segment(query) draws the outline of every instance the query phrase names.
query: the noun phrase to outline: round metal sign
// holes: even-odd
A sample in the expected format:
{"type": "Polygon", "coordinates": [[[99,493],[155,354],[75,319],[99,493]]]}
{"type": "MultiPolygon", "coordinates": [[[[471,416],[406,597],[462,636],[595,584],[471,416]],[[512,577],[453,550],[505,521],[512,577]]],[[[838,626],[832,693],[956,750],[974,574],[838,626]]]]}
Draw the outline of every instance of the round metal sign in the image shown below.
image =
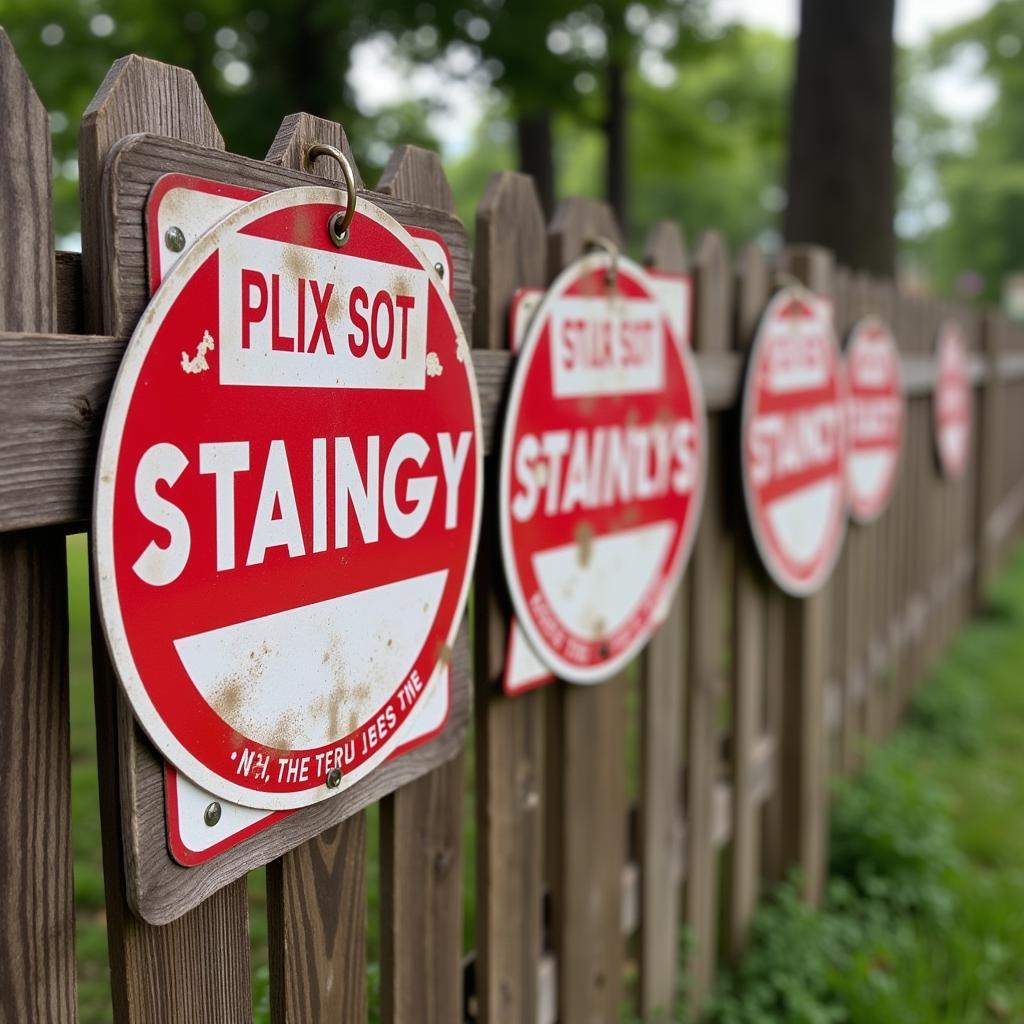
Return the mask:
{"type": "Polygon", "coordinates": [[[845,351],[845,376],[847,391],[847,480],[850,514],[857,523],[868,523],[876,520],[888,506],[895,488],[903,445],[906,417],[900,354],[891,328],[877,317],[869,316],[857,321],[848,335],[845,351]]]}
{"type": "Polygon", "coordinates": [[[953,479],[960,478],[966,470],[970,453],[973,402],[965,339],[960,325],[954,321],[946,321],[941,325],[936,341],[937,377],[932,401],[933,429],[939,466],[944,476],[953,479]]]}
{"type": "Polygon", "coordinates": [[[702,503],[707,456],[707,431],[703,398],[693,357],[673,331],[668,315],[643,269],[627,259],[602,253],[585,256],[566,269],[545,294],[532,320],[518,358],[505,420],[501,460],[499,510],[503,561],[517,616],[535,652],[556,676],[577,683],[595,683],[610,677],[636,653],[657,628],[659,613],[678,583],[694,539],[702,503]]]}
{"type": "Polygon", "coordinates": [[[841,550],[846,528],[845,442],[841,356],[834,332],[830,307],[818,297],[798,287],[781,289],[769,303],[758,326],[746,372],[742,405],[741,454],[743,489],[753,537],[767,571],[780,588],[794,596],[806,596],[818,590],[828,578],[841,550]]]}
{"type": "Polygon", "coordinates": [[[403,723],[440,681],[464,610],[479,531],[482,478],[479,401],[466,339],[451,301],[414,239],[384,211],[360,198],[345,246],[334,243],[328,225],[341,208],[334,188],[306,187],[270,193],[235,210],[199,239],[171,270],[138,323],[117,376],[102,434],[96,480],[94,554],[101,617],[117,673],[142,726],[165,757],[204,789],[245,806],[287,810],[328,798],[356,782],[391,753],[403,723]]]}

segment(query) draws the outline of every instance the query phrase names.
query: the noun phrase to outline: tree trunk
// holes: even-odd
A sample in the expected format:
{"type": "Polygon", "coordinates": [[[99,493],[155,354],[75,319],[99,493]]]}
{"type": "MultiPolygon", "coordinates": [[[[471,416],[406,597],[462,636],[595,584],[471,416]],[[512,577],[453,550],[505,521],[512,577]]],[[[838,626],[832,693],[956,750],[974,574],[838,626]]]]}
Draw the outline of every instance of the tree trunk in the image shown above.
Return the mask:
{"type": "Polygon", "coordinates": [[[629,236],[628,154],[626,73],[623,65],[618,59],[612,59],[609,63],[607,74],[607,103],[605,123],[606,149],[606,199],[615,212],[624,238],[629,236]]]}
{"type": "Polygon", "coordinates": [[[801,0],[801,23],[791,115],[787,205],[784,228],[787,243],[818,243],[832,249],[840,263],[880,275],[892,275],[895,263],[893,125],[894,0],[801,0]]]}
{"type": "Polygon", "coordinates": [[[545,214],[549,219],[553,213],[555,202],[555,182],[551,117],[550,113],[544,112],[536,115],[521,115],[517,120],[517,130],[520,170],[533,176],[545,214]]]}

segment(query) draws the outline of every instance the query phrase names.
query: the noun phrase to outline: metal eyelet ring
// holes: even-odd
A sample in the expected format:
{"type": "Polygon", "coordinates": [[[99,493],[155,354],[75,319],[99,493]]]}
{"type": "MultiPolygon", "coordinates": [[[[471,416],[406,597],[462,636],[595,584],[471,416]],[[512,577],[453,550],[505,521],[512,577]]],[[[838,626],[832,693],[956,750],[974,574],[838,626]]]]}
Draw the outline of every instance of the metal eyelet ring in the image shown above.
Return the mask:
{"type": "Polygon", "coordinates": [[[620,254],[618,246],[608,238],[594,235],[587,238],[585,245],[592,250],[602,250],[610,256],[610,262],[605,275],[606,285],[611,289],[615,289],[618,273],[618,259],[620,254]]]}
{"type": "Polygon", "coordinates": [[[341,150],[328,144],[317,143],[310,146],[306,152],[306,164],[310,170],[318,157],[328,157],[334,160],[340,167],[344,178],[347,195],[344,211],[338,211],[331,215],[328,222],[328,234],[333,244],[339,248],[345,245],[349,238],[349,230],[356,211],[356,188],[353,170],[349,162],[341,150]]]}

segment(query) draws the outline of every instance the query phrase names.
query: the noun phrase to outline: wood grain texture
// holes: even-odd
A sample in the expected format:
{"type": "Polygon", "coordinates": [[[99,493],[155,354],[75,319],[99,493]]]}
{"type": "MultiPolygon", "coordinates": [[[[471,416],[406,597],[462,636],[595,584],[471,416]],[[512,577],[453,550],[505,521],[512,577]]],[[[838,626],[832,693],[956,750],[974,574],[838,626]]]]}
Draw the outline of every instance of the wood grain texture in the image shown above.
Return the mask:
{"type": "MultiPolygon", "coordinates": [[[[105,160],[118,141],[137,132],[148,132],[223,150],[224,142],[191,72],[131,54],[115,61],[82,117],[79,133],[79,172],[81,203],[82,249],[85,261],[85,328],[96,333],[128,334],[123,318],[114,314],[118,303],[111,300],[117,289],[96,288],[108,279],[98,282],[93,258],[108,241],[104,236],[108,206],[101,196],[105,160]]],[[[143,267],[142,310],[148,297],[143,267]]],[[[136,226],[141,237],[143,219],[139,218],[136,226]]]]}
{"type": "MultiPolygon", "coordinates": [[[[460,746],[453,759],[392,793],[381,804],[381,1019],[384,1024],[444,1024],[461,1019],[463,1005],[462,948],[462,817],[464,778],[464,760],[460,746]]],[[[412,146],[401,146],[393,153],[379,186],[381,193],[393,195],[424,209],[435,209],[453,217],[454,201],[437,154],[412,146]]],[[[464,304],[460,310],[471,320],[471,290],[468,310],[464,304]]]]}
{"type": "MultiPolygon", "coordinates": [[[[804,599],[786,598],[786,674],[781,741],[783,754],[781,778],[783,858],[787,864],[797,864],[802,868],[801,887],[804,898],[813,905],[820,902],[825,882],[828,781],[824,697],[827,633],[827,606],[824,590],[804,599]]],[[[783,252],[780,267],[818,295],[831,295],[832,262],[828,251],[814,246],[800,246],[783,252]]]]}
{"type": "Polygon", "coordinates": [[[55,335],[0,334],[0,426],[5,440],[0,452],[1,528],[7,530],[55,524],[66,525],[84,522],[91,507],[94,468],[99,434],[108,397],[125,347],[124,342],[107,337],[55,335]]]}
{"type": "MultiPolygon", "coordinates": [[[[586,1024],[617,1019],[620,1010],[624,946],[621,931],[621,880],[626,851],[625,765],[626,679],[621,675],[596,686],[585,686],[556,683],[551,693],[547,821],[549,827],[550,873],[553,943],[557,958],[559,1021],[563,1024],[586,1024]]],[[[589,238],[599,235],[621,245],[620,235],[609,207],[590,199],[568,199],[560,203],[548,230],[548,279],[554,279],[562,268],[585,251],[589,238]]]]}
{"type": "Polygon", "coordinates": [[[54,294],[55,280],[51,202],[51,144],[46,112],[18,59],[6,34],[0,28],[0,122],[4,127],[3,149],[0,155],[0,220],[4,227],[4,243],[0,250],[0,326],[9,331],[48,331],[54,328],[54,294]]]}
{"type": "MultiPolygon", "coordinates": [[[[679,864],[683,833],[681,780],[682,766],[682,728],[686,649],[684,640],[686,611],[683,587],[679,589],[665,623],[654,636],[641,660],[641,767],[638,859],[640,866],[639,1006],[645,1021],[672,1014],[677,991],[678,939],[681,902],[679,864]]],[[[683,274],[687,268],[687,252],[682,232],[674,222],[662,221],[653,226],[645,242],[644,264],[655,269],[683,274]]]]}
{"type": "MultiPolygon", "coordinates": [[[[267,866],[267,905],[271,1008],[272,1024],[301,1024],[308,1021],[330,1020],[345,1024],[363,1024],[367,1011],[366,981],[367,955],[365,870],[366,825],[363,811],[288,852],[267,866]]],[[[318,159],[310,169],[307,150],[317,141],[343,150],[359,183],[358,168],[340,124],[300,113],[286,116],[267,154],[267,161],[297,170],[311,169],[331,182],[344,182],[343,171],[333,159],[318,159]]]]}
{"type": "MultiPolygon", "coordinates": [[[[133,876],[134,837],[131,829],[137,792],[131,752],[141,734],[118,687],[105,645],[93,595],[93,661],[109,955],[115,1020],[122,1024],[202,1021],[243,1022],[251,1017],[247,897],[244,879],[237,881],[169,927],[156,928],[135,916],[129,908],[128,882],[133,876]]],[[[116,62],[83,118],[79,139],[82,201],[84,321],[93,330],[113,333],[111,325],[119,320],[115,294],[105,289],[113,259],[113,237],[104,231],[108,209],[100,183],[106,158],[113,143],[125,133],[149,129],[220,146],[219,134],[190,73],[133,57],[116,62]]],[[[162,785],[150,793],[150,803],[163,808],[162,785]]],[[[162,820],[154,829],[154,839],[163,845],[166,835],[162,820]]]]}
{"type": "Polygon", "coordinates": [[[644,1020],[657,1020],[672,1014],[678,990],[679,948],[679,925],[681,913],[682,849],[685,834],[682,785],[682,731],[687,652],[686,648],[687,594],[681,586],[663,624],[644,653],[641,664],[641,780],[638,836],[640,875],[639,994],[640,1013],[644,1020]]]}
{"type": "MultiPolygon", "coordinates": [[[[508,698],[501,691],[511,611],[501,560],[496,499],[497,454],[486,460],[484,516],[474,584],[474,646],[477,825],[477,871],[475,987],[479,1021],[489,1024],[532,1024],[538,1013],[538,969],[542,955],[544,726],[547,694],[543,688],[508,698]]],[[[473,344],[476,352],[508,352],[507,324],[512,299],[519,287],[545,285],[546,236],[543,215],[532,178],[505,171],[491,178],[477,214],[474,277],[476,296],[473,344]]],[[[504,407],[506,379],[496,397],[498,409],[504,407]]]]}
{"type": "Polygon", "coordinates": [[[69,749],[66,558],[63,535],[54,530],[6,534],[0,541],[0,751],[0,907],[0,1021],[70,1022],[76,1020],[69,749]]]}
{"type": "MultiPolygon", "coordinates": [[[[68,685],[68,642],[66,556],[63,536],[55,530],[11,533],[0,537],[0,908],[0,1021],[73,1022],[76,1018],[72,868],[68,685]]],[[[51,332],[55,323],[49,132],[47,116],[4,32],[0,29],[0,120],[5,132],[0,154],[0,217],[4,226],[4,242],[0,249],[0,330],[51,332]]]]}
{"type": "MultiPolygon", "coordinates": [[[[765,664],[767,587],[763,570],[747,529],[739,526],[735,540],[732,597],[733,658],[730,684],[733,714],[732,755],[733,798],[732,803],[732,847],[728,921],[729,956],[735,964],[742,952],[760,893],[762,819],[761,804],[756,798],[755,754],[765,726],[764,715],[766,675],[765,664]]],[[[749,351],[760,316],[770,296],[770,279],[766,260],[759,246],[753,243],[744,249],[738,263],[735,309],[735,348],[741,352],[749,351]]],[[[731,493],[741,500],[742,490],[735,478],[731,493]]],[[[734,522],[746,521],[739,514],[734,522]]]]}
{"type": "Polygon", "coordinates": [[[299,112],[285,116],[265,157],[265,162],[318,176],[332,182],[344,182],[343,174],[335,161],[327,157],[319,157],[311,164],[308,159],[308,151],[311,146],[318,143],[332,146],[340,150],[349,161],[357,188],[363,188],[363,179],[347,138],[344,128],[337,122],[306,113],[299,112]]]}
{"type": "MultiPolygon", "coordinates": [[[[709,992],[713,977],[717,940],[717,854],[715,842],[714,800],[719,774],[718,729],[723,677],[722,653],[725,645],[722,623],[722,610],[725,464],[724,427],[720,417],[711,417],[708,432],[708,469],[702,518],[689,570],[690,595],[689,650],[685,728],[686,758],[686,879],[684,913],[694,944],[689,963],[688,1006],[694,1015],[709,992]]],[[[717,233],[706,233],[700,241],[694,263],[694,346],[699,352],[724,351],[730,348],[732,271],[724,241],[717,233]]]]}
{"type": "MultiPolygon", "coordinates": [[[[460,634],[453,661],[453,703],[448,725],[437,738],[394,761],[389,762],[334,799],[301,810],[218,858],[194,868],[182,868],[170,859],[163,837],[165,829],[161,762],[141,731],[125,716],[121,738],[125,752],[122,772],[129,800],[124,813],[130,902],[134,910],[153,924],[162,924],[191,908],[220,887],[279,856],[458,754],[464,743],[470,714],[468,664],[465,636],[460,634]]],[[[303,172],[231,155],[181,140],[139,134],[114,144],[106,162],[103,232],[112,262],[101,283],[111,323],[119,324],[121,334],[129,333],[146,303],[145,240],[142,227],[145,202],[153,183],[170,169],[265,190],[320,182],[324,179],[303,172]]],[[[445,239],[453,256],[453,294],[462,324],[469,324],[472,311],[466,231],[453,215],[370,191],[367,195],[402,222],[436,229],[445,239]]]]}
{"type": "Polygon", "coordinates": [[[381,801],[381,895],[381,1021],[386,1024],[449,1024],[462,1019],[462,843],[461,796],[464,783],[463,758],[459,755],[413,783],[414,791],[397,800],[393,796],[381,801]]]}
{"type": "Polygon", "coordinates": [[[365,1024],[367,1012],[366,963],[367,894],[365,877],[366,819],[361,812],[267,865],[267,905],[272,1024],[306,1024],[313,1021],[330,1021],[336,1024],[365,1024]]]}

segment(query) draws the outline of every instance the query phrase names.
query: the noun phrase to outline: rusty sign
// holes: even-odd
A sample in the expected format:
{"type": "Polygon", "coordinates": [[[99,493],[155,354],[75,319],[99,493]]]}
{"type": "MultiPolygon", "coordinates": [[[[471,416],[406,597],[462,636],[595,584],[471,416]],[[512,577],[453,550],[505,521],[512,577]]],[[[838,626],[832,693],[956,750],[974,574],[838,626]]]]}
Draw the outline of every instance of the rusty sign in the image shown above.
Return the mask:
{"type": "Polygon", "coordinates": [[[753,537],[767,571],[780,588],[797,597],[812,594],[827,581],[841,550],[847,525],[845,445],[841,356],[832,323],[831,305],[804,289],[794,287],[781,289],[768,305],[759,323],[747,366],[742,403],[741,460],[744,496],[753,537]]]}
{"type": "Polygon", "coordinates": [[[680,338],[675,315],[663,305],[662,293],[642,268],[617,254],[592,253],[571,264],[541,298],[527,328],[514,375],[503,434],[499,506],[502,554],[516,616],[530,646],[551,673],[575,683],[598,683],[615,673],[643,646],[656,629],[682,573],[699,522],[707,460],[707,431],[703,398],[693,357],[680,338]]]}
{"type": "Polygon", "coordinates": [[[239,206],[182,254],[139,322],[117,379],[102,439],[97,475],[95,552],[102,617],[114,663],[137,716],[158,749],[198,787],[243,806],[279,810],[312,804],[354,784],[417,734],[415,710],[446,682],[446,665],[465,602],[479,527],[481,475],[478,398],[466,341],[438,270],[410,234],[377,206],[357,199],[349,237],[339,245],[334,227],[345,208],[335,188],[305,187],[276,192],[239,206]]]}
{"type": "Polygon", "coordinates": [[[857,321],[849,332],[844,352],[847,413],[847,484],[850,514],[854,521],[864,524],[877,520],[888,506],[894,492],[903,448],[906,414],[900,354],[890,326],[876,316],[867,316],[857,321]]]}

